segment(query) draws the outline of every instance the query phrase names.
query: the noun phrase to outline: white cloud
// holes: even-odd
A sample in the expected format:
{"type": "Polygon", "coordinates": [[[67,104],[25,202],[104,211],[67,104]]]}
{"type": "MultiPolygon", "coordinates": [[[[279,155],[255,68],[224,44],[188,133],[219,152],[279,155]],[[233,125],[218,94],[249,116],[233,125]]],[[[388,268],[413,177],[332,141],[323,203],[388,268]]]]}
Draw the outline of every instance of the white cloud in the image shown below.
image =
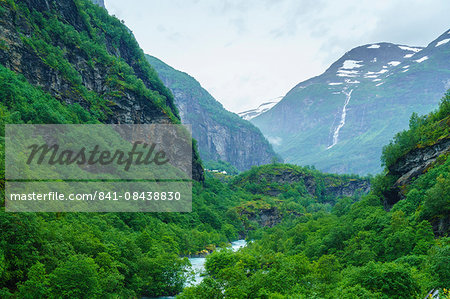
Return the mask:
{"type": "Polygon", "coordinates": [[[269,142],[270,143],[273,145],[277,146],[281,145],[282,141],[283,140],[279,137],[267,137],[267,139],[269,142]]]}

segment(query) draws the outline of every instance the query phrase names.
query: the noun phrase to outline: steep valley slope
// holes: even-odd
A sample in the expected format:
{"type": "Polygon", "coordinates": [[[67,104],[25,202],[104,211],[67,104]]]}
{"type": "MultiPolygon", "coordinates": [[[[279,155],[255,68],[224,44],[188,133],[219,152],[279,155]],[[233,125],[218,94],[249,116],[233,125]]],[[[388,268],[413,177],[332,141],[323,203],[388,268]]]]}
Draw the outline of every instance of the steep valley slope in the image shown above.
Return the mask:
{"type": "Polygon", "coordinates": [[[201,157],[208,165],[208,161],[223,161],[231,164],[239,170],[246,170],[253,166],[267,164],[279,159],[268,142],[259,130],[251,123],[228,111],[205,90],[194,78],[183,72],[174,69],[155,57],[146,54],[147,59],[157,72],[162,81],[173,93],[176,105],[179,109],[182,123],[191,124],[193,137],[197,140],[201,157]]]}

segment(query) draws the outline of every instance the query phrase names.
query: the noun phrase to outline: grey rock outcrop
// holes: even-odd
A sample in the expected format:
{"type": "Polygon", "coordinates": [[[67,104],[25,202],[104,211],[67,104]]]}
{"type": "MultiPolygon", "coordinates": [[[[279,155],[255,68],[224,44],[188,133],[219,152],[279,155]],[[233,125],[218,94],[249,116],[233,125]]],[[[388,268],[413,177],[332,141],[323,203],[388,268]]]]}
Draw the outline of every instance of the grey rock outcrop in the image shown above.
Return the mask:
{"type": "Polygon", "coordinates": [[[392,189],[389,190],[385,195],[386,200],[385,204],[387,208],[389,208],[404,197],[404,195],[402,191],[406,185],[410,184],[416,178],[424,173],[435,163],[439,156],[450,153],[450,138],[445,138],[430,146],[415,148],[397,160],[393,165],[389,167],[389,174],[397,178],[392,189]]]}

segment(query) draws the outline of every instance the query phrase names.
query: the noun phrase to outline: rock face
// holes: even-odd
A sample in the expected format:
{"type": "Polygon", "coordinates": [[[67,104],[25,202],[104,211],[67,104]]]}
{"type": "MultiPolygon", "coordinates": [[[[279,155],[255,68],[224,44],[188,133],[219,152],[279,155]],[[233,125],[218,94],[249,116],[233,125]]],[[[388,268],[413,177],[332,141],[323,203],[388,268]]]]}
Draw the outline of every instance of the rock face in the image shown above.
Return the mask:
{"type": "MultiPolygon", "coordinates": [[[[118,20],[108,15],[106,11],[98,8],[87,2],[81,8],[72,0],[25,0],[21,2],[28,10],[38,13],[41,20],[32,17],[24,10],[6,6],[1,12],[0,29],[0,64],[20,74],[33,85],[40,87],[55,98],[67,103],[77,103],[87,110],[101,109],[101,120],[106,123],[140,124],[155,123],[175,123],[179,122],[172,95],[158,78],[156,73],[146,61],[135,39],[118,20]],[[92,35],[102,26],[112,26],[115,30],[114,35],[102,31],[102,37],[92,35]],[[89,13],[100,16],[102,24],[95,23],[83,9],[89,9],[89,13]],[[62,32],[71,33],[68,38],[62,32]],[[41,35],[45,31],[48,35],[41,35]]],[[[199,180],[203,180],[203,171],[195,151],[193,151],[193,177],[199,180]]]]}
{"type": "Polygon", "coordinates": [[[183,123],[192,125],[193,137],[197,140],[201,157],[206,161],[226,161],[240,170],[246,170],[255,165],[267,164],[278,158],[270,145],[259,130],[249,122],[242,119],[237,115],[228,111],[218,102],[193,78],[187,74],[176,70],[154,57],[147,55],[147,59],[156,70],[166,86],[172,91],[183,123]]]}
{"type": "Polygon", "coordinates": [[[411,183],[416,178],[424,173],[435,163],[439,156],[449,154],[450,152],[450,138],[445,138],[430,146],[419,148],[415,148],[402,157],[388,169],[390,174],[398,178],[395,183],[392,190],[386,196],[386,203],[387,207],[390,207],[404,197],[402,191],[403,187],[411,183]]]}
{"type": "Polygon", "coordinates": [[[334,185],[330,185],[326,186],[326,195],[337,198],[344,197],[351,197],[358,193],[365,194],[369,193],[370,189],[370,184],[369,180],[359,179],[349,179],[348,181],[344,181],[340,183],[334,185]]]}
{"type": "Polygon", "coordinates": [[[450,86],[450,35],[448,30],[429,44],[426,48],[384,43],[369,44],[352,49],[335,62],[321,75],[300,83],[288,92],[284,98],[269,110],[251,120],[263,133],[286,162],[301,165],[313,165],[319,170],[336,173],[374,174],[382,170],[379,158],[383,147],[398,132],[407,128],[409,119],[412,113],[425,114],[436,108],[440,99],[450,86]]]}
{"type": "MultiPolygon", "coordinates": [[[[259,226],[264,227],[272,227],[281,222],[282,218],[282,214],[280,212],[277,207],[269,207],[271,208],[263,209],[259,209],[255,211],[249,212],[251,211],[244,210],[240,212],[240,218],[243,219],[250,221],[254,221],[258,223],[259,226]]],[[[246,221],[245,220],[244,223],[244,227],[246,223],[246,221]]]]}

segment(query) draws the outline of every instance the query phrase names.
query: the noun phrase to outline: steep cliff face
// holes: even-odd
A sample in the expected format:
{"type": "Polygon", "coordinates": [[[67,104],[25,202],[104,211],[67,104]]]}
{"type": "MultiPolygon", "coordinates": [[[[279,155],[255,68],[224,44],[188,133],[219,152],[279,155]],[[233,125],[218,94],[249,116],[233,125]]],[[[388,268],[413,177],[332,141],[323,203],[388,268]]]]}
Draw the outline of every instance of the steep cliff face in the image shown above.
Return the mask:
{"type": "Polygon", "coordinates": [[[445,160],[450,153],[450,138],[446,137],[432,145],[423,147],[417,147],[402,156],[393,164],[388,167],[387,177],[390,178],[393,183],[392,187],[391,187],[384,192],[385,198],[385,206],[389,209],[396,203],[406,198],[407,193],[410,189],[411,184],[417,179],[428,172],[432,168],[441,160],[445,160]]]}
{"type": "MultiPolygon", "coordinates": [[[[67,104],[77,103],[104,123],[179,123],[179,119],[172,95],[159,79],[157,74],[146,61],[142,51],[129,30],[117,19],[108,15],[105,10],[85,0],[63,0],[59,1],[38,0],[0,2],[0,64],[24,76],[28,82],[41,88],[55,98],[67,104]]],[[[193,166],[193,176],[200,180],[204,177],[201,165],[197,161],[193,166]]],[[[199,159],[194,151],[194,162],[199,159]]]]}
{"type": "Polygon", "coordinates": [[[255,165],[260,165],[270,163],[274,158],[278,159],[271,146],[266,140],[260,131],[249,122],[242,119],[237,115],[228,111],[218,102],[193,78],[187,74],[176,70],[154,57],[147,55],[147,59],[156,70],[166,86],[170,88],[175,98],[175,102],[180,112],[182,122],[188,124],[192,124],[193,136],[197,141],[202,159],[206,161],[216,161],[221,160],[231,164],[240,170],[245,170],[255,165]]]}
{"type": "Polygon", "coordinates": [[[396,182],[395,186],[401,187],[411,183],[416,178],[427,171],[436,161],[439,157],[450,153],[450,138],[445,138],[430,146],[422,148],[416,148],[400,158],[396,163],[388,168],[390,174],[399,177],[396,182]]]}
{"type": "Polygon", "coordinates": [[[358,194],[365,194],[369,193],[370,189],[370,181],[367,179],[346,179],[348,180],[343,180],[336,183],[331,182],[327,184],[325,183],[326,188],[325,194],[330,197],[340,198],[343,197],[350,197],[354,196],[358,194]]]}
{"type": "Polygon", "coordinates": [[[259,226],[264,227],[272,227],[281,222],[283,215],[278,208],[274,206],[267,207],[257,208],[253,210],[245,209],[238,209],[238,213],[241,220],[247,232],[252,229],[250,222],[256,222],[259,226]]]}
{"type": "Polygon", "coordinates": [[[116,123],[170,123],[175,119],[172,111],[156,103],[160,100],[164,100],[169,108],[172,104],[173,100],[170,94],[163,86],[152,69],[143,63],[138,63],[141,53],[136,42],[119,22],[92,6],[92,16],[97,14],[109,20],[103,24],[96,24],[84,18],[82,12],[82,4],[89,8],[88,2],[67,0],[63,1],[32,0],[22,2],[16,10],[12,9],[3,12],[0,35],[7,48],[1,52],[0,63],[25,77],[30,83],[42,87],[56,98],[61,99],[68,103],[77,102],[88,109],[97,103],[89,103],[89,92],[94,93],[106,102],[104,109],[107,122],[116,123]],[[124,88],[111,83],[121,67],[126,68],[128,73],[134,80],[119,78],[116,83],[129,83],[140,80],[145,84],[145,89],[155,91],[156,95],[152,97],[140,95],[138,88],[124,88]],[[104,42],[95,41],[96,37],[92,37],[89,30],[104,30],[104,42]],[[106,25],[117,26],[119,34],[112,36],[107,31],[106,25]],[[103,48],[91,54],[83,46],[99,46],[103,48]],[[39,13],[35,18],[27,16],[26,9],[39,13]],[[45,29],[35,27],[39,21],[43,21],[45,29]],[[86,44],[77,47],[75,43],[78,39],[86,44]],[[43,36],[42,32],[47,32],[50,38],[43,36]],[[115,96],[115,92],[120,92],[120,96],[115,96]],[[65,34],[62,30],[70,30],[65,34]],[[107,61],[114,64],[108,66],[107,61]],[[54,16],[58,20],[51,20],[54,16]],[[82,94],[86,90],[88,94],[82,94]]]}
{"type": "Polygon", "coordinates": [[[432,224],[434,232],[438,236],[444,236],[449,234],[450,230],[450,181],[449,177],[450,165],[450,140],[448,137],[432,146],[416,149],[411,151],[390,167],[387,177],[394,183],[383,192],[384,198],[384,204],[387,209],[395,208],[396,205],[405,206],[413,206],[416,210],[417,218],[421,220],[426,219],[432,224]]]}

